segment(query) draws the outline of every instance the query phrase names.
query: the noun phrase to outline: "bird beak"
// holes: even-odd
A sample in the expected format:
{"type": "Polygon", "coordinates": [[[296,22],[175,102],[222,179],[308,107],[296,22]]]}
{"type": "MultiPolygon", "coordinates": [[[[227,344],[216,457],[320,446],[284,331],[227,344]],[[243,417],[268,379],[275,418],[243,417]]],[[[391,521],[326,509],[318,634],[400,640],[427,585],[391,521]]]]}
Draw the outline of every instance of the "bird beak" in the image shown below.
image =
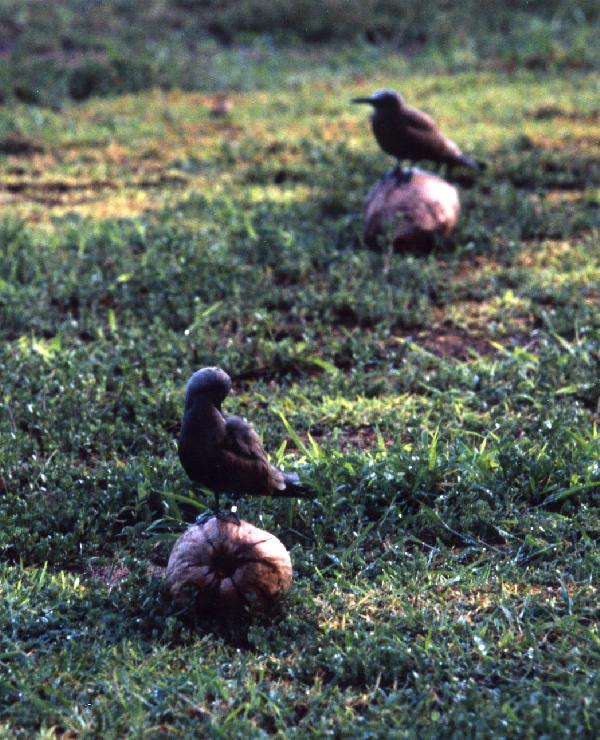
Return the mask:
{"type": "Polygon", "coordinates": [[[349,101],[353,103],[368,104],[373,104],[373,99],[369,97],[359,97],[355,98],[354,98],[349,101]]]}

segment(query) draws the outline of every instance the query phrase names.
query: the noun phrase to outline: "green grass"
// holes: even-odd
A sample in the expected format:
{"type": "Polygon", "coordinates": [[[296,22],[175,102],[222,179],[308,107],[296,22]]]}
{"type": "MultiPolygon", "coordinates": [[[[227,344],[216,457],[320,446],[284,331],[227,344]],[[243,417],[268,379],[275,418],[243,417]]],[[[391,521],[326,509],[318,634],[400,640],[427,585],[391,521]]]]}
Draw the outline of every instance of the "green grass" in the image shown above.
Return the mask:
{"type": "Polygon", "coordinates": [[[600,31],[600,14],[595,0],[515,0],[499,5],[489,0],[464,0],[460,4],[434,0],[425,5],[417,0],[325,0],[317,4],[309,0],[129,0],[62,0],[50,4],[43,0],[0,0],[0,102],[15,100],[59,109],[68,100],[82,100],[94,95],[113,95],[153,88],[216,91],[223,89],[272,89],[274,75],[280,80],[297,75],[298,67],[329,76],[343,74],[349,61],[360,65],[361,74],[376,75],[390,58],[402,53],[404,65],[414,71],[426,69],[435,72],[478,70],[514,71],[519,68],[542,70],[593,70],[600,62],[596,40],[600,31]]]}
{"type": "Polygon", "coordinates": [[[234,105],[227,119],[211,118],[212,93],[150,91],[65,105],[60,111],[19,103],[0,110],[0,141],[21,141],[21,149],[0,155],[0,376],[0,737],[226,736],[449,737],[594,737],[600,728],[598,603],[599,559],[600,248],[598,238],[598,79],[587,70],[460,71],[434,75],[430,66],[412,67],[398,54],[386,59],[360,45],[284,52],[280,66],[236,47],[222,52],[232,64],[219,84],[234,105]],[[179,615],[163,593],[161,574],[173,538],[194,514],[176,509],[174,496],[191,490],[175,454],[185,381],[192,370],[218,363],[235,378],[227,409],[253,420],[271,454],[299,472],[319,492],[316,502],[243,500],[241,516],[279,536],[291,551],[296,576],[292,591],[272,620],[253,618],[245,640],[242,628],[179,615]],[[450,246],[423,257],[372,253],[362,243],[362,204],[369,186],[391,164],[373,142],[364,113],[347,104],[350,97],[383,86],[398,87],[468,151],[490,162],[487,173],[461,193],[463,212],[450,246]]]}

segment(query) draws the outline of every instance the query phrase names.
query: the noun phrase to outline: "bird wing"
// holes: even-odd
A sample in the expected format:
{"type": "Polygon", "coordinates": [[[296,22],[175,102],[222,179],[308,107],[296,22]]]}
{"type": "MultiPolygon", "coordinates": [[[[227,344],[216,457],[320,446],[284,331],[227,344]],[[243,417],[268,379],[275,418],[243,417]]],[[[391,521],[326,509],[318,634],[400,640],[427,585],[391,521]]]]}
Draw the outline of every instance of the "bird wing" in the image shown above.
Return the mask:
{"type": "Polygon", "coordinates": [[[235,416],[225,416],[225,423],[226,435],[222,446],[225,452],[232,453],[237,459],[237,464],[241,472],[243,468],[248,479],[264,479],[268,486],[282,491],[285,487],[283,473],[269,463],[267,456],[258,436],[252,426],[242,418],[235,416]]]}
{"type": "Polygon", "coordinates": [[[246,457],[267,461],[267,457],[259,438],[252,426],[242,418],[235,416],[225,416],[225,430],[226,434],[223,446],[233,452],[246,457]]]}
{"type": "Polygon", "coordinates": [[[420,145],[424,151],[429,151],[434,152],[440,159],[448,157],[460,157],[462,153],[460,148],[456,143],[445,136],[439,129],[436,123],[430,116],[423,112],[413,108],[407,107],[402,109],[403,123],[405,127],[409,130],[412,142],[416,145],[420,145]]]}
{"type": "Polygon", "coordinates": [[[434,131],[438,132],[439,130],[437,125],[431,116],[417,109],[408,106],[404,106],[401,111],[402,119],[404,125],[411,128],[427,131],[434,131]]]}

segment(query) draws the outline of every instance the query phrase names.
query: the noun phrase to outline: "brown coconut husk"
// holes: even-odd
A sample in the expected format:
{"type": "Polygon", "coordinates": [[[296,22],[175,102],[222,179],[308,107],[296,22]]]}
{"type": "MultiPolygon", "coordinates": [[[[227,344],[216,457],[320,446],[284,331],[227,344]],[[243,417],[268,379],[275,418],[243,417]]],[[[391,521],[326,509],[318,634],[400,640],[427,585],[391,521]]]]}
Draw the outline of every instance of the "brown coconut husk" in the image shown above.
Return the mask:
{"type": "Polygon", "coordinates": [[[167,588],[176,605],[197,611],[237,613],[252,605],[262,611],[269,611],[281,596],[290,590],[292,579],[292,566],[290,557],[284,545],[273,535],[242,520],[240,524],[213,517],[203,523],[193,525],[178,539],[170,555],[166,575],[167,588]]]}
{"type": "Polygon", "coordinates": [[[377,181],[367,196],[365,215],[365,242],[371,249],[385,249],[391,240],[394,252],[410,251],[425,252],[431,250],[439,238],[447,238],[455,228],[460,210],[460,203],[457,189],[439,176],[416,168],[403,170],[397,169],[385,175],[377,181]]]}

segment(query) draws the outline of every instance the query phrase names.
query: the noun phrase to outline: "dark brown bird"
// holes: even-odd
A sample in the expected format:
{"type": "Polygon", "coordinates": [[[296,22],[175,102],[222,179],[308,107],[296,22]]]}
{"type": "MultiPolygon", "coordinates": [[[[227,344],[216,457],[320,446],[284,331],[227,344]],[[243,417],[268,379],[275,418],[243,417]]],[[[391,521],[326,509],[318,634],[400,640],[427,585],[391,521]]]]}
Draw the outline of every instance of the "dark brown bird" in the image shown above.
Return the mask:
{"type": "Polygon", "coordinates": [[[400,160],[406,159],[413,161],[427,160],[453,167],[457,166],[480,170],[484,169],[485,165],[462,153],[458,145],[443,135],[432,118],[426,114],[407,105],[401,96],[394,91],[383,89],[375,92],[369,97],[354,98],[351,102],[369,104],[375,108],[371,118],[372,128],[376,139],[383,151],[400,160]]]}
{"type": "Polygon", "coordinates": [[[221,410],[222,403],[231,389],[231,380],[228,374],[218,367],[208,367],[197,371],[191,377],[186,385],[185,407],[179,439],[178,450],[180,461],[191,480],[210,489],[215,495],[216,511],[219,512],[219,494],[228,493],[236,498],[242,495],[283,497],[313,498],[316,494],[303,486],[297,474],[284,472],[270,464],[258,436],[250,424],[240,417],[224,415],[221,410]]]}

